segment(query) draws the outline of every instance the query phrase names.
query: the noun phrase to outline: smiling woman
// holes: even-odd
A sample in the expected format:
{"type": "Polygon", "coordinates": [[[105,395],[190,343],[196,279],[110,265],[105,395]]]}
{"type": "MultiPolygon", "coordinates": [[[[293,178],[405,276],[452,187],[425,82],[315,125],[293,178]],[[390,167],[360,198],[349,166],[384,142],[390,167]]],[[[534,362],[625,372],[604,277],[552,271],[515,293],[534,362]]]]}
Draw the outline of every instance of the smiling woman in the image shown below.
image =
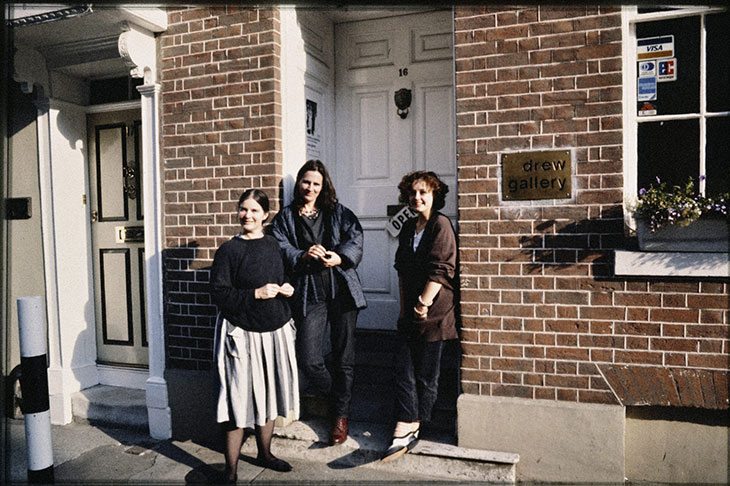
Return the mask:
{"type": "Polygon", "coordinates": [[[356,271],[363,255],[363,229],[354,213],[338,202],[335,190],[325,165],[320,160],[309,160],[299,169],[295,183],[293,202],[278,213],[272,225],[273,233],[278,240],[283,252],[288,274],[296,288],[293,305],[297,326],[297,358],[310,386],[312,395],[322,395],[329,400],[333,421],[330,442],[335,445],[345,441],[348,434],[348,419],[355,362],[355,330],[358,313],[366,304],[361,284],[356,271]],[[326,368],[322,349],[328,322],[334,363],[332,373],[326,368]]]}

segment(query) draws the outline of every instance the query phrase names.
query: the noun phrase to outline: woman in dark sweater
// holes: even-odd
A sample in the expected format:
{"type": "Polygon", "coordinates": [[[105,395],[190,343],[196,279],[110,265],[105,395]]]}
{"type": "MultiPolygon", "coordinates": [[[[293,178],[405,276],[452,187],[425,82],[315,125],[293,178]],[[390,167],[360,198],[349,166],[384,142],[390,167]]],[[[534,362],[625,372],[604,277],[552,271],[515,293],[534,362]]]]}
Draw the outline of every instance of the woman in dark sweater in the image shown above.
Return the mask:
{"type": "Polygon", "coordinates": [[[310,160],[303,165],[297,174],[293,202],[278,213],[272,224],[272,232],[281,246],[287,270],[296,287],[292,305],[297,322],[297,356],[300,367],[314,392],[329,398],[332,417],[330,444],[339,444],[346,440],[348,433],[348,418],[354,373],[355,351],[355,329],[358,312],[367,305],[356,269],[362,259],[363,249],[363,230],[355,214],[337,201],[335,189],[323,163],[318,160],[310,160]],[[332,375],[325,366],[323,344],[328,323],[330,328],[329,338],[333,358],[332,375]]]}
{"type": "Polygon", "coordinates": [[[395,355],[396,406],[395,411],[396,424],[392,444],[381,460],[387,462],[396,459],[413,447],[418,439],[421,422],[429,421],[437,395],[441,356],[446,340],[457,339],[454,297],[454,280],[457,251],[455,233],[449,219],[438,211],[444,206],[448,187],[433,172],[418,171],[406,174],[399,185],[400,201],[408,204],[419,215],[404,224],[399,236],[399,245],[394,259],[399,278],[401,308],[398,323],[399,342],[395,355]]]}
{"type": "Polygon", "coordinates": [[[279,246],[276,239],[263,233],[263,223],[268,218],[269,202],[265,192],[251,188],[242,194],[238,203],[238,216],[242,229],[236,236],[222,244],[215,254],[211,275],[211,294],[219,310],[216,327],[215,346],[220,386],[217,409],[217,422],[225,424],[226,434],[225,456],[226,462],[224,481],[235,482],[238,460],[246,427],[255,426],[258,454],[257,461],[262,466],[282,472],[292,470],[290,465],[271,454],[270,448],[275,417],[292,415],[295,420],[299,417],[298,380],[295,352],[295,331],[287,299],[294,294],[294,288],[285,281],[284,267],[279,246]]]}

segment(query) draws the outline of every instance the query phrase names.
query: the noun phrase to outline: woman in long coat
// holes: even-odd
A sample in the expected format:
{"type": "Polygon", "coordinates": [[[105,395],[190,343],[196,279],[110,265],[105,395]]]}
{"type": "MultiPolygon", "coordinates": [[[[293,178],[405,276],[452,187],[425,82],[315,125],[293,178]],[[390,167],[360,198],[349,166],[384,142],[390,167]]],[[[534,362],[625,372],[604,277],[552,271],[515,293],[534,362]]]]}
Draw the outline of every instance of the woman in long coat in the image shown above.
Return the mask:
{"type": "Polygon", "coordinates": [[[404,224],[399,236],[399,245],[396,252],[395,265],[399,279],[401,309],[398,324],[398,344],[395,355],[395,415],[396,423],[392,444],[381,460],[387,462],[398,458],[414,446],[419,436],[421,423],[429,421],[437,396],[441,357],[446,340],[457,339],[454,291],[454,282],[457,250],[455,233],[449,219],[439,211],[444,205],[448,187],[434,172],[418,171],[406,174],[399,185],[400,201],[408,204],[419,215],[404,224]]]}

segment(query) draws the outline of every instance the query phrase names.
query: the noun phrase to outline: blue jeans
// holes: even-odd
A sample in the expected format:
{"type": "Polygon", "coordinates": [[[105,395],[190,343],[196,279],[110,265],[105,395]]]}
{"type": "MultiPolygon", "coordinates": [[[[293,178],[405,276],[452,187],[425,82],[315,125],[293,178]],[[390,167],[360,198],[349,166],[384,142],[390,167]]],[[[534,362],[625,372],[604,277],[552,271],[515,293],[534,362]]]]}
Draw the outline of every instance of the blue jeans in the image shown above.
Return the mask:
{"type": "Polygon", "coordinates": [[[445,341],[426,342],[420,339],[403,339],[396,348],[395,359],[395,417],[397,421],[412,422],[419,420],[423,422],[430,421],[433,408],[437,398],[441,359],[445,341]]]}
{"type": "Polygon", "coordinates": [[[348,417],[354,376],[355,356],[355,329],[358,312],[351,300],[343,297],[324,302],[308,303],[307,315],[297,323],[296,345],[298,365],[310,385],[319,393],[329,396],[332,415],[336,417],[348,417]],[[329,323],[332,358],[331,373],[325,364],[323,348],[328,319],[329,323]]]}

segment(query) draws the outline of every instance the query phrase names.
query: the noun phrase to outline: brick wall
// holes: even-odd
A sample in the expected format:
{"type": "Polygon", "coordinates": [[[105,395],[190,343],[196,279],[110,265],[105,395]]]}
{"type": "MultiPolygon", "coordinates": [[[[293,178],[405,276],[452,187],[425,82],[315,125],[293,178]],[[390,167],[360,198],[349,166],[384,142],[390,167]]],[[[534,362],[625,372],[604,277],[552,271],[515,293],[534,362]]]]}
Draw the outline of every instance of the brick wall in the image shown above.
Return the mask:
{"type": "Polygon", "coordinates": [[[168,30],[160,36],[162,153],[164,168],[165,284],[167,364],[170,368],[207,369],[212,366],[212,344],[215,309],[208,294],[209,267],[217,247],[237,232],[239,227],[234,214],[238,198],[243,190],[253,187],[263,188],[269,194],[273,210],[277,210],[281,172],[280,26],[278,9],[272,8],[247,8],[228,5],[210,7],[168,8],[168,30]]]}
{"type": "Polygon", "coordinates": [[[455,51],[457,114],[460,252],[462,287],[463,340],[462,383],[464,392],[474,394],[631,405],[675,405],[728,409],[727,382],[730,348],[728,282],[693,279],[626,279],[613,276],[613,249],[629,245],[623,234],[621,15],[618,7],[530,7],[525,8],[465,7],[455,10],[455,51]],[[498,194],[500,153],[512,151],[550,150],[572,148],[576,171],[573,182],[574,202],[563,204],[503,205],[498,194]]]}

